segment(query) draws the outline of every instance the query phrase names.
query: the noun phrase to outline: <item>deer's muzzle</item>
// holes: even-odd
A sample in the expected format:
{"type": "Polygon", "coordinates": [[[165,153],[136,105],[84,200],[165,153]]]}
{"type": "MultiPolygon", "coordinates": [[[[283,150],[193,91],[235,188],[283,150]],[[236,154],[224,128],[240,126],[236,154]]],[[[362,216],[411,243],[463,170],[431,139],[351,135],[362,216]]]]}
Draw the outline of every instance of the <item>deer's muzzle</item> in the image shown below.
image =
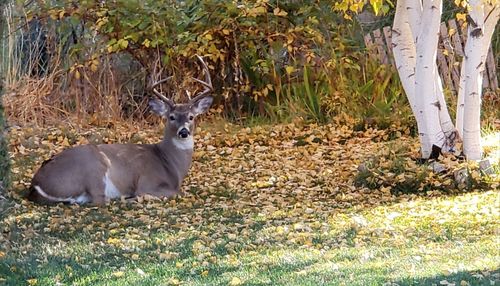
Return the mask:
{"type": "Polygon", "coordinates": [[[183,127],[185,128],[181,128],[178,132],[178,136],[179,138],[183,138],[184,139],[189,137],[190,133],[190,132],[187,128],[183,127]]]}

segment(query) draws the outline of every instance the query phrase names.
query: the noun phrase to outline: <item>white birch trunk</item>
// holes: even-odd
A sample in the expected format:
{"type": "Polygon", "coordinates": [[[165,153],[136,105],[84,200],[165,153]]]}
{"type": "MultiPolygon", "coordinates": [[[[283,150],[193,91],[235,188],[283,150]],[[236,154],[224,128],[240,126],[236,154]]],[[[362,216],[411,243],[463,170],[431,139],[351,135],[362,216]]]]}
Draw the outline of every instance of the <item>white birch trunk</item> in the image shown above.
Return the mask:
{"type": "Polygon", "coordinates": [[[445,137],[445,146],[443,146],[444,151],[450,151],[454,148],[455,144],[455,140],[457,137],[457,131],[449,113],[449,112],[444,95],[443,87],[441,78],[438,71],[437,62],[434,68],[435,68],[435,72],[437,76],[435,77],[436,93],[437,99],[439,103],[439,114],[440,124],[441,128],[444,133],[445,137]]]}
{"type": "Polygon", "coordinates": [[[431,155],[433,144],[442,149],[446,142],[446,139],[440,123],[440,104],[437,95],[437,87],[436,78],[439,77],[436,67],[436,60],[437,48],[439,37],[439,29],[442,10],[442,0],[424,0],[421,21],[426,24],[421,26],[420,32],[417,39],[416,48],[417,58],[416,62],[415,85],[415,95],[416,115],[421,145],[421,151],[423,158],[427,158],[431,155]]]}
{"type": "Polygon", "coordinates": [[[456,127],[460,138],[463,138],[463,125],[464,103],[464,99],[465,77],[465,57],[464,57],[461,64],[460,76],[459,87],[457,97],[456,123],[456,127]]]}
{"type": "Polygon", "coordinates": [[[460,77],[464,77],[463,100],[463,129],[464,153],[469,160],[480,160],[482,156],[480,125],[480,113],[482,89],[482,72],[484,72],[487,53],[490,44],[493,31],[498,21],[500,8],[498,2],[493,6],[486,4],[481,0],[469,0],[470,9],[469,14],[474,23],[469,23],[467,32],[468,36],[465,48],[464,74],[460,77]]]}
{"type": "Polygon", "coordinates": [[[421,0],[401,0],[397,2],[395,19],[393,25],[393,52],[398,72],[418,125],[420,135],[426,134],[420,137],[422,145],[422,155],[425,159],[431,154],[433,144],[443,148],[453,148],[456,131],[448,111],[444,96],[441,79],[438,72],[436,60],[437,44],[439,38],[440,12],[441,1],[431,1],[425,0],[428,10],[424,21],[423,16],[423,4],[421,0]],[[416,81],[419,76],[422,83],[417,91],[416,81]],[[418,61],[424,61],[420,63],[421,71],[417,71],[418,61]],[[426,96],[422,97],[424,87],[427,91],[426,96]],[[433,21],[431,27],[428,21],[433,21]],[[424,145],[423,139],[428,141],[424,145]],[[418,52],[420,58],[416,58],[418,52]]]}
{"type": "Polygon", "coordinates": [[[415,78],[416,56],[416,51],[412,27],[415,23],[413,19],[410,24],[410,15],[409,11],[416,11],[411,8],[411,2],[420,2],[413,0],[401,0],[397,2],[395,17],[393,24],[392,40],[394,57],[399,76],[411,107],[412,111],[415,116],[417,111],[415,103],[415,78]]]}
{"type": "MultiPolygon", "coordinates": [[[[485,21],[484,29],[483,34],[484,34],[483,38],[486,42],[483,47],[481,54],[486,56],[489,49],[491,43],[491,39],[500,15],[500,7],[498,7],[498,0],[496,5],[487,5],[486,10],[487,19],[485,21]]],[[[465,57],[464,57],[461,64],[460,80],[459,85],[457,104],[456,121],[456,127],[458,131],[460,137],[463,138],[463,125],[464,107],[464,103],[465,75],[465,57]]]]}
{"type": "Polygon", "coordinates": [[[423,6],[422,5],[422,0],[406,0],[405,3],[406,8],[408,15],[408,22],[410,26],[410,28],[412,32],[413,42],[416,43],[418,38],[421,27],[422,13],[423,6]]]}

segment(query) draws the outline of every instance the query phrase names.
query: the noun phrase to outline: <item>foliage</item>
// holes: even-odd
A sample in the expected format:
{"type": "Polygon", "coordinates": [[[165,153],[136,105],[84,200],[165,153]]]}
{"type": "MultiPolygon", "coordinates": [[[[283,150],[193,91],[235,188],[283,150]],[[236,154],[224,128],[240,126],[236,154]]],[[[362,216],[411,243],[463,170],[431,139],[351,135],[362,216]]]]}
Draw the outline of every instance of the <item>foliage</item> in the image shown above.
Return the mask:
{"type": "Polygon", "coordinates": [[[215,77],[214,81],[224,99],[231,98],[240,94],[244,94],[256,100],[269,94],[269,78],[278,73],[284,74],[284,70],[294,61],[307,62],[316,57],[314,50],[325,43],[325,36],[320,30],[321,26],[317,17],[325,3],[318,5],[301,5],[293,1],[279,3],[271,1],[244,1],[240,3],[224,1],[120,1],[116,2],[82,1],[79,6],[74,6],[72,1],[52,1],[43,6],[35,2],[28,12],[28,19],[39,18],[49,15],[50,19],[43,19],[48,23],[56,26],[60,30],[74,30],[81,25],[83,30],[95,32],[91,43],[82,36],[70,52],[77,57],[69,70],[75,78],[80,78],[87,74],[98,71],[101,57],[106,54],[125,52],[130,54],[154,77],[165,70],[167,74],[174,74],[178,80],[192,73],[193,64],[188,61],[196,54],[205,56],[215,77]],[[271,63],[278,70],[271,70],[271,63]]]}
{"type": "MultiPolygon", "coordinates": [[[[387,154],[378,154],[367,159],[359,168],[360,172],[356,176],[355,184],[359,186],[364,186],[374,190],[389,190],[394,194],[399,194],[403,193],[407,194],[434,191],[446,192],[458,189],[463,190],[480,189],[487,188],[488,183],[491,179],[488,174],[484,174],[477,164],[458,159],[454,154],[444,154],[440,162],[434,162],[422,164],[413,158],[406,156],[409,153],[408,146],[399,147],[395,145],[389,149],[387,154]],[[444,164],[447,168],[441,171],[436,171],[439,165],[444,164]],[[457,176],[462,173],[464,178],[459,180],[457,176]]],[[[498,162],[489,169],[495,174],[498,173],[498,162]]]]}
{"type": "MultiPolygon", "coordinates": [[[[448,179],[433,175],[430,189],[396,195],[390,183],[377,189],[354,185],[359,165],[372,156],[378,156],[380,172],[388,172],[391,160],[419,157],[418,147],[403,129],[354,131],[349,126],[288,124],[269,127],[242,128],[213,120],[209,125],[206,121],[197,133],[193,166],[183,186],[185,197],[162,200],[146,197],[136,202],[115,202],[103,207],[58,205],[50,207],[38,206],[19,198],[37,167],[54,153],[73,144],[127,142],[156,142],[162,134],[160,128],[115,125],[113,130],[104,128],[13,128],[10,135],[13,157],[14,188],[7,195],[13,198],[13,206],[0,212],[0,283],[11,285],[53,285],[57,284],[96,285],[256,285],[380,285],[394,283],[400,285],[425,284],[490,285],[498,282],[498,191],[498,181],[488,183],[485,188],[464,192],[459,189],[443,190],[437,186],[448,179]]],[[[409,168],[407,181],[414,179],[409,168]]],[[[388,176],[379,179],[391,181],[388,176]]]]}
{"type": "MultiPolygon", "coordinates": [[[[20,8],[15,13],[24,24],[23,17],[39,21],[47,35],[49,50],[59,51],[52,54],[49,70],[57,75],[43,77],[43,84],[32,79],[19,81],[23,85],[9,87],[21,96],[9,100],[9,114],[17,120],[24,118],[31,122],[43,116],[29,115],[38,111],[47,117],[78,112],[118,116],[129,116],[132,110],[139,114],[145,110],[146,86],[154,79],[172,74],[176,83],[165,88],[177,99],[182,101],[185,89],[193,90],[193,82],[188,79],[198,71],[193,57],[196,53],[207,57],[219,103],[224,106],[223,112],[233,119],[242,120],[256,116],[264,116],[274,122],[288,122],[297,117],[318,122],[325,122],[335,115],[357,120],[364,126],[363,118],[368,117],[370,122],[387,126],[386,121],[394,113],[388,111],[400,108],[405,100],[394,88],[387,94],[380,93],[388,82],[369,79],[379,76],[380,70],[365,60],[360,29],[355,23],[344,21],[332,11],[331,1],[311,1],[306,4],[296,1],[242,1],[238,2],[218,1],[123,1],[113,2],[85,1],[74,7],[71,1],[32,2],[25,11],[20,8]],[[37,107],[26,108],[24,114],[13,114],[20,111],[10,106],[27,106],[36,101],[37,107]],[[364,114],[363,108],[369,101],[372,110],[364,114]],[[30,90],[44,90],[43,96],[30,90]]],[[[397,87],[400,81],[394,76],[388,85],[397,87]]],[[[399,111],[406,115],[408,108],[399,111]]],[[[387,75],[396,73],[386,70],[387,75]]]]}

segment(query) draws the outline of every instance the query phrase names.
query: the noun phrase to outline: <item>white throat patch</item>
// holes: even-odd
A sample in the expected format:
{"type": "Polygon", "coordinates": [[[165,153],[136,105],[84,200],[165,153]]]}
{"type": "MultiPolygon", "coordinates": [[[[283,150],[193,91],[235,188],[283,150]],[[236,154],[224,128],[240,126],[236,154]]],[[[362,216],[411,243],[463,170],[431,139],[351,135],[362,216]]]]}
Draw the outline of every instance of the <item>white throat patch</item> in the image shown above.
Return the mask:
{"type": "Polygon", "coordinates": [[[172,139],[173,144],[177,149],[184,150],[192,150],[194,147],[194,141],[192,136],[189,136],[189,137],[185,139],[173,138],[172,139]]]}

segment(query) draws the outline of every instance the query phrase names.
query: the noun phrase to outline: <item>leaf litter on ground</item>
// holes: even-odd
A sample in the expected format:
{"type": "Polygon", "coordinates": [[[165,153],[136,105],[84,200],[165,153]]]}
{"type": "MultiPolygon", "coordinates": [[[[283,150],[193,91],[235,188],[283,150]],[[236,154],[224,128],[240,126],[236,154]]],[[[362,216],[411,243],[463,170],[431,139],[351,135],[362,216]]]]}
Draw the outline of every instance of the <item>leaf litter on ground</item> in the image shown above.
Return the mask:
{"type": "Polygon", "coordinates": [[[48,258],[72,263],[82,271],[102,268],[107,270],[106,280],[147,278],[154,283],[202,285],[206,282],[225,285],[242,285],[249,283],[287,284],[281,272],[292,281],[318,282],[322,279],[348,281],[362,284],[368,281],[406,281],[412,272],[422,276],[473,270],[498,269],[498,240],[494,239],[498,231],[498,174],[485,177],[474,167],[447,155],[442,161],[447,169],[444,173],[432,173],[428,167],[416,163],[419,153],[417,140],[408,136],[409,131],[400,129],[354,131],[349,127],[330,124],[320,126],[294,123],[267,127],[238,128],[228,123],[213,125],[207,124],[197,130],[193,165],[183,185],[185,196],[171,199],[141,198],[135,202],[115,201],[103,207],[69,205],[37,206],[21,198],[40,162],[70,146],[91,143],[155,143],[161,139],[162,128],[142,128],[116,124],[113,129],[56,127],[50,128],[15,128],[10,131],[13,167],[13,189],[7,194],[13,202],[0,213],[0,249],[4,263],[0,270],[0,278],[10,282],[16,279],[42,284],[64,281],[87,285],[87,280],[73,276],[72,270],[24,270],[23,265],[52,265],[48,258]],[[453,171],[465,166],[473,179],[464,186],[453,181],[453,171]],[[372,276],[354,275],[375,266],[384,266],[372,276]],[[254,270],[261,267],[268,269],[269,274],[254,270]],[[283,264],[286,270],[272,270],[283,264]],[[163,270],[171,274],[154,276],[163,270]],[[419,271],[412,269],[416,265],[423,268],[419,271]],[[471,262],[464,264],[463,260],[472,258],[471,262]]]}

